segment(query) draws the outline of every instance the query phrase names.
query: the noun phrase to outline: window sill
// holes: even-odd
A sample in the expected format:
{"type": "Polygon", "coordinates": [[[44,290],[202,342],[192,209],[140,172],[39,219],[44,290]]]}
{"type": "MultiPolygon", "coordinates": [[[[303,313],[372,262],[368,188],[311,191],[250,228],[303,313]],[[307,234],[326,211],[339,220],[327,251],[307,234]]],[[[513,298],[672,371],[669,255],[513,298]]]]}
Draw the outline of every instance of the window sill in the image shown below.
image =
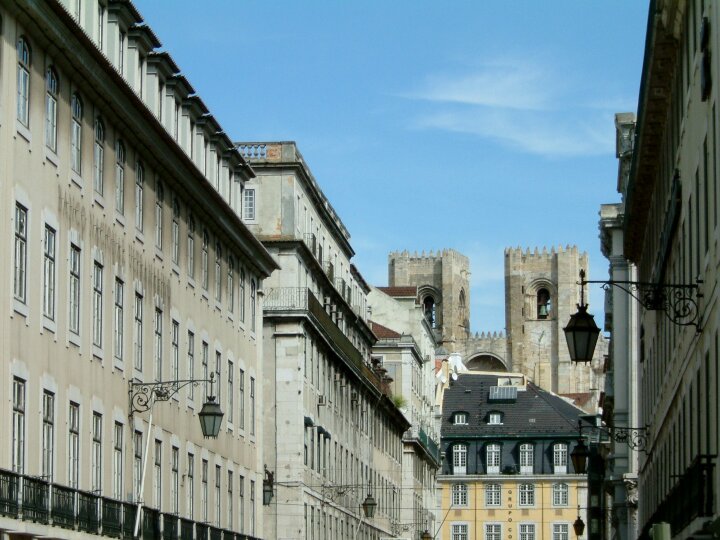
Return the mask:
{"type": "Polygon", "coordinates": [[[162,251],[161,252],[161,248],[156,245],[155,248],[155,257],[161,261],[164,261],[164,255],[162,251]]]}
{"type": "Polygon", "coordinates": [[[32,143],[32,135],[28,127],[23,124],[18,120],[16,118],[16,132],[24,139],[29,143],[32,143]]]}
{"type": "Polygon", "coordinates": [[[135,231],[135,239],[142,244],[146,243],[145,242],[144,236],[143,232],[137,229],[135,231]]]}
{"type": "Polygon", "coordinates": [[[68,331],[68,340],[69,344],[71,344],[79,348],[81,345],[81,341],[80,336],[72,331],[68,331]]]}
{"type": "Polygon", "coordinates": [[[51,149],[46,146],[45,149],[45,156],[47,161],[48,161],[57,168],[59,168],[59,158],[57,154],[51,149]]]}
{"type": "Polygon", "coordinates": [[[178,276],[180,275],[180,271],[179,267],[177,263],[173,262],[171,268],[172,272],[174,273],[178,276]]]}
{"type": "Polygon", "coordinates": [[[70,175],[70,179],[72,183],[76,184],[81,190],[84,188],[84,182],[82,178],[77,172],[73,171],[71,171],[70,175]]]}
{"type": "Polygon", "coordinates": [[[221,312],[222,310],[222,305],[219,301],[215,300],[214,303],[214,307],[216,311],[221,312]]]}
{"type": "Polygon", "coordinates": [[[116,211],[115,215],[115,219],[117,223],[119,223],[123,228],[126,225],[125,218],[123,215],[116,211]]]}
{"type": "Polygon", "coordinates": [[[188,277],[188,285],[194,289],[196,288],[195,282],[194,278],[190,277],[188,277]]]}
{"type": "Polygon", "coordinates": [[[124,362],[123,360],[116,357],[113,357],[113,367],[118,370],[122,372],[124,372],[124,362]]]}
{"type": "Polygon", "coordinates": [[[93,199],[94,203],[104,209],[106,205],[103,195],[95,191],[93,193],[93,199]]]}
{"type": "Polygon", "coordinates": [[[104,360],[104,350],[100,347],[94,344],[92,346],[92,351],[93,357],[97,359],[101,362],[105,361],[104,360]]]}
{"type": "Polygon", "coordinates": [[[44,315],[43,314],[42,328],[54,334],[56,334],[57,330],[57,325],[56,321],[53,320],[44,315]]]}
{"type": "Polygon", "coordinates": [[[16,298],[13,298],[13,310],[20,315],[26,319],[28,318],[29,312],[28,306],[24,303],[16,298]]]}

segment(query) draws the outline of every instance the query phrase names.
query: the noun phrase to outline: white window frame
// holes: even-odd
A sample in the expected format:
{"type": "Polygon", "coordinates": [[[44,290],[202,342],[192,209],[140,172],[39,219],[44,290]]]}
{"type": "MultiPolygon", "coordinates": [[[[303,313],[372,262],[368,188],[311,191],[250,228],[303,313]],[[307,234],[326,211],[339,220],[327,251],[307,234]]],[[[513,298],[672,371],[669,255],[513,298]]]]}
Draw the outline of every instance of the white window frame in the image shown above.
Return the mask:
{"type": "Polygon", "coordinates": [[[80,449],[80,404],[71,401],[69,404],[68,429],[68,483],[69,487],[77,489],[79,486],[79,471],[80,449]]]}
{"type": "Polygon", "coordinates": [[[502,540],[502,523],[485,523],[484,530],[484,540],[502,540]]]}
{"type": "Polygon", "coordinates": [[[118,277],[115,277],[114,288],[114,323],[113,346],[113,353],[115,358],[120,361],[123,361],[124,355],[124,281],[118,277]]]}
{"type": "Polygon", "coordinates": [[[519,523],[518,526],[518,536],[519,540],[536,540],[536,523],[519,523]]]}
{"type": "Polygon", "coordinates": [[[450,524],[450,540],[469,540],[469,523],[465,522],[460,523],[454,522],[450,524]]]}
{"type": "Polygon", "coordinates": [[[518,495],[519,507],[535,507],[535,485],[531,483],[521,483],[518,487],[519,497],[518,495]]]}
{"type": "Polygon", "coordinates": [[[154,493],[154,497],[153,501],[155,509],[162,512],[162,441],[158,439],[155,439],[154,444],[154,477],[153,481],[154,493]]]}
{"type": "Polygon", "coordinates": [[[57,242],[57,231],[49,225],[45,223],[43,248],[44,252],[43,261],[43,316],[52,321],[55,321],[55,302],[56,280],[56,264],[57,242]]]}
{"type": "Polygon", "coordinates": [[[452,507],[466,507],[468,504],[468,484],[452,484],[452,507]]]}
{"type": "Polygon", "coordinates": [[[76,91],[71,98],[71,111],[72,115],[71,128],[71,170],[79,176],[82,174],[82,129],[83,107],[83,103],[81,98],[76,91]]]}
{"type": "Polygon", "coordinates": [[[144,168],[141,162],[137,161],[136,165],[135,182],[135,225],[137,230],[142,233],[144,225],[143,213],[144,181],[144,168]]]}
{"type": "Polygon", "coordinates": [[[558,507],[564,507],[568,506],[569,498],[569,485],[566,483],[554,483],[552,487],[552,502],[553,506],[558,507]]]}
{"type": "Polygon", "coordinates": [[[42,432],[42,463],[41,474],[47,481],[52,482],[54,478],[55,436],[55,394],[51,391],[44,389],[42,399],[42,419],[43,423],[42,432]]]}
{"type": "Polygon", "coordinates": [[[502,485],[498,483],[490,483],[485,485],[485,507],[501,507],[501,501],[502,485]]]}
{"type": "Polygon", "coordinates": [[[17,59],[18,63],[17,68],[17,118],[20,123],[27,128],[29,127],[29,112],[30,80],[31,50],[29,44],[24,36],[20,36],[16,45],[17,59]]]}
{"type": "Polygon", "coordinates": [[[498,412],[490,412],[488,416],[488,424],[491,425],[501,425],[503,424],[502,419],[502,413],[498,412]]]}
{"type": "Polygon", "coordinates": [[[53,66],[49,66],[46,71],[46,107],[45,130],[45,143],[47,148],[56,155],[57,152],[57,100],[59,83],[57,74],[53,66]]]}
{"type": "Polygon", "coordinates": [[[102,432],[103,416],[98,412],[94,410],[92,418],[92,432],[91,479],[91,489],[99,494],[102,490],[102,482],[103,478],[102,465],[102,432]]]}
{"type": "Polygon", "coordinates": [[[245,188],[243,191],[243,201],[242,216],[245,221],[254,221],[257,219],[256,210],[257,201],[256,192],[256,188],[245,188]]]}
{"type": "Polygon", "coordinates": [[[155,231],[155,247],[159,250],[163,250],[163,232],[164,234],[163,223],[164,217],[163,213],[164,197],[164,188],[162,182],[158,180],[156,184],[155,223],[156,224],[155,231]]]}
{"type": "Polygon", "coordinates": [[[134,298],[133,315],[134,319],[133,340],[133,356],[134,368],[139,371],[143,371],[143,312],[144,308],[143,304],[144,300],[143,295],[136,290],[134,298]]]}
{"type": "Polygon", "coordinates": [[[452,453],[453,463],[453,474],[458,475],[462,475],[467,474],[467,461],[468,445],[463,443],[457,443],[453,445],[452,453]]]}
{"type": "Polygon", "coordinates": [[[101,263],[95,260],[93,266],[93,338],[93,345],[99,348],[103,347],[103,279],[104,269],[101,263]]]}
{"type": "Polygon", "coordinates": [[[80,330],[80,315],[81,307],[80,303],[81,291],[81,278],[82,252],[80,247],[75,244],[70,244],[69,275],[69,317],[68,326],[71,333],[79,336],[80,330]]]}
{"type": "Polygon", "coordinates": [[[552,540],[570,540],[570,528],[568,523],[552,523],[552,540]]]}
{"type": "Polygon", "coordinates": [[[553,468],[555,474],[566,474],[567,472],[568,447],[567,443],[555,443],[553,447],[553,468]]]}
{"type": "Polygon", "coordinates": [[[519,452],[520,474],[533,474],[534,470],[534,445],[531,443],[524,443],[520,445],[519,452]]]}
{"type": "Polygon", "coordinates": [[[124,487],[123,480],[123,443],[124,427],[122,423],[116,421],[114,424],[113,439],[113,497],[117,500],[123,500],[123,491],[124,487]]]}
{"type": "Polygon", "coordinates": [[[12,409],[13,413],[12,430],[12,468],[13,472],[24,473],[25,467],[25,423],[26,401],[26,381],[18,377],[14,377],[13,382],[13,405],[12,409]]]}
{"type": "Polygon", "coordinates": [[[94,128],[93,166],[93,182],[94,190],[98,195],[103,196],[104,192],[104,151],[105,129],[103,122],[100,118],[96,118],[94,128]]]}
{"type": "Polygon", "coordinates": [[[115,208],[119,215],[124,215],[125,207],[125,166],[126,152],[124,144],[119,138],[116,143],[116,163],[115,194],[115,208]]]}
{"type": "Polygon", "coordinates": [[[463,412],[455,412],[454,415],[454,425],[468,425],[468,417],[467,413],[463,412]]]}
{"type": "Polygon", "coordinates": [[[27,304],[27,261],[28,239],[28,230],[29,226],[28,217],[29,212],[26,207],[16,202],[15,209],[14,232],[15,236],[14,245],[14,299],[23,304],[27,304]]]}
{"type": "Polygon", "coordinates": [[[486,472],[489,474],[499,474],[501,466],[501,458],[502,448],[499,443],[489,443],[486,447],[486,472]]]}

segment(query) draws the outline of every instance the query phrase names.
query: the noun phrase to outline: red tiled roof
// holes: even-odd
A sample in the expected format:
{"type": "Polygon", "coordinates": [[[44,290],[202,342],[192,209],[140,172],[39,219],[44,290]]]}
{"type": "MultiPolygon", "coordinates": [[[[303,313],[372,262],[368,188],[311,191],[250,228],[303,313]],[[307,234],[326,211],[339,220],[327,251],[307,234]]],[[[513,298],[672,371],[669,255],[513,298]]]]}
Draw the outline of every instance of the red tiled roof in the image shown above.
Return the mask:
{"type": "Polygon", "coordinates": [[[373,332],[378,339],[398,338],[402,337],[402,335],[391,329],[372,321],[371,322],[371,327],[373,332]]]}
{"type": "Polygon", "coordinates": [[[396,286],[394,287],[378,287],[379,290],[392,297],[417,297],[417,286],[396,286]]]}

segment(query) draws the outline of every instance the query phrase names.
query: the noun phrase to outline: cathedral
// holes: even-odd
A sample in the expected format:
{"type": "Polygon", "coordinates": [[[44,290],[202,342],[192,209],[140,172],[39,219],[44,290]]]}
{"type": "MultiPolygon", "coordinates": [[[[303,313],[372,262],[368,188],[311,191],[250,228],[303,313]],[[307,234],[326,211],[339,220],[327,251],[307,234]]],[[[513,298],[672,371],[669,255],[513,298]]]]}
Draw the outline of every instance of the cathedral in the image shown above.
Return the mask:
{"type": "Polygon", "coordinates": [[[437,356],[442,357],[450,353],[460,354],[467,369],[471,371],[520,372],[540,387],[571,399],[575,404],[589,411],[595,411],[602,387],[604,359],[607,353],[607,344],[601,335],[592,363],[576,365],[570,361],[563,329],[580,300],[579,271],[588,268],[588,255],[572,246],[531,251],[518,248],[507,248],[504,255],[505,281],[505,333],[489,332],[472,333],[470,329],[470,265],[467,257],[452,249],[420,254],[405,251],[390,253],[388,264],[388,291],[414,288],[417,300],[434,330],[436,339],[440,345],[437,356]]]}

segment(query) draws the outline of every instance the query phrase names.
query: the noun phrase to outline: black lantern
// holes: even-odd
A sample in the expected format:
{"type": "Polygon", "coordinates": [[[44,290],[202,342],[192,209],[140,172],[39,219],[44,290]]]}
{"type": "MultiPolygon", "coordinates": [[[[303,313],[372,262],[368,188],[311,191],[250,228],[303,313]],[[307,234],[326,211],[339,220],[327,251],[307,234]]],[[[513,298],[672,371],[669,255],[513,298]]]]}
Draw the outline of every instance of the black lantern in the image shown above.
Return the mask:
{"type": "Polygon", "coordinates": [[[374,515],[377,503],[372,494],[368,494],[366,498],[362,504],[362,506],[364,513],[367,518],[372,519],[374,515]]]}
{"type": "Polygon", "coordinates": [[[584,522],[579,515],[578,516],[574,523],[573,524],[573,528],[576,535],[578,537],[582,536],[584,532],[585,528],[585,524],[584,522]]]}
{"type": "Polygon", "coordinates": [[[579,304],[577,313],[571,316],[570,320],[564,330],[571,360],[574,362],[588,362],[592,361],[594,350],[601,330],[595,325],[594,316],[587,313],[587,305],[579,304]]]}
{"type": "Polygon", "coordinates": [[[265,470],[265,477],[263,481],[263,505],[267,506],[270,505],[272,499],[274,494],[273,490],[274,478],[274,473],[270,472],[266,467],[265,470]]]}
{"type": "Polygon", "coordinates": [[[432,540],[432,537],[428,530],[427,529],[421,534],[420,539],[423,540],[432,540]]]}
{"type": "Polygon", "coordinates": [[[581,438],[571,453],[571,459],[576,474],[585,474],[586,470],[587,462],[589,454],[589,451],[582,438],[581,438]]]}
{"type": "Polygon", "coordinates": [[[208,396],[199,414],[199,416],[202,432],[205,438],[216,438],[219,434],[221,423],[224,413],[222,412],[219,404],[215,402],[215,396],[208,396]]]}

